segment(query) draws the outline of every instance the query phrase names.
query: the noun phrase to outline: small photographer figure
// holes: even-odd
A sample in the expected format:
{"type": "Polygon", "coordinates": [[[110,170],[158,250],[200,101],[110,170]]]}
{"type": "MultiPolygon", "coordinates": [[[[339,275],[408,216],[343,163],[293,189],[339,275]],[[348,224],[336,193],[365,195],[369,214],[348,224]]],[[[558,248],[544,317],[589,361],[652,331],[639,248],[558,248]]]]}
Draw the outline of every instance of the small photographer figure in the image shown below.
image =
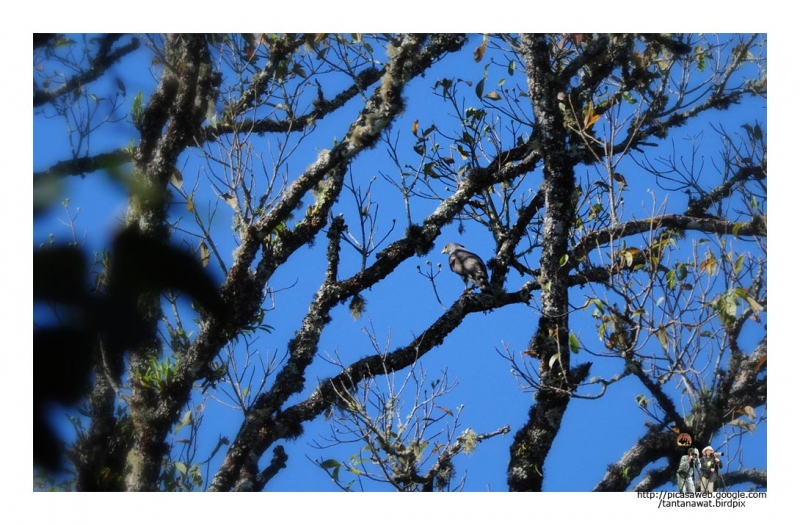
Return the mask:
{"type": "Polygon", "coordinates": [[[677,472],[677,485],[679,493],[695,493],[694,472],[695,468],[699,468],[699,451],[695,448],[689,448],[686,455],[683,455],[680,460],[677,472]]]}
{"type": "Polygon", "coordinates": [[[721,453],[715,453],[712,447],[708,446],[703,449],[703,455],[700,459],[699,465],[700,475],[699,483],[700,493],[713,493],[715,484],[720,477],[720,472],[723,467],[722,461],[720,459],[721,453]]]}

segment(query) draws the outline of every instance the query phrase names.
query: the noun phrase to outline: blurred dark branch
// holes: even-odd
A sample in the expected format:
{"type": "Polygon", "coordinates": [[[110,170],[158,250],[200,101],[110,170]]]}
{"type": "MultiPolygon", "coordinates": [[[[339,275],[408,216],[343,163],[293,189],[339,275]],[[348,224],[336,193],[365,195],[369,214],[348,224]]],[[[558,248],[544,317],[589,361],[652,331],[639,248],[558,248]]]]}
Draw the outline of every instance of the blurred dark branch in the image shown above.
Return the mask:
{"type": "MultiPolygon", "coordinates": [[[[97,54],[92,58],[87,70],[70,78],[56,89],[51,91],[39,89],[34,91],[33,102],[34,108],[47,104],[59,97],[69,93],[82,86],[91,83],[99,78],[115,63],[127,55],[138,49],[140,44],[138,38],[133,37],[129,43],[113,51],[111,49],[114,43],[125,35],[119,34],[107,34],[101,38],[97,54]]],[[[39,46],[48,44],[52,39],[42,42],[39,46]]],[[[34,49],[37,42],[34,37],[34,49]]]]}
{"type": "Polygon", "coordinates": [[[59,34],[56,33],[33,33],[33,49],[35,50],[40,47],[47,45],[59,34]]]}
{"type": "Polygon", "coordinates": [[[85,176],[85,174],[104,169],[114,169],[131,162],[132,158],[131,154],[127,151],[119,148],[118,150],[100,154],[93,156],[61,161],[42,171],[33,173],[33,183],[35,188],[47,180],[57,179],[75,175],[85,176]]]}

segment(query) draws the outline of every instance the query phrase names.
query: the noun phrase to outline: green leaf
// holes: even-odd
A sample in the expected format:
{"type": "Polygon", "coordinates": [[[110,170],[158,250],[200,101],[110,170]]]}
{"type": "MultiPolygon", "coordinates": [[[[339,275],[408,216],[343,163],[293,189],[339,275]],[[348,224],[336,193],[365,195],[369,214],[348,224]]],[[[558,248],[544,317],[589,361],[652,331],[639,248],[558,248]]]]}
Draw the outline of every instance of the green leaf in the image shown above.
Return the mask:
{"type": "Polygon", "coordinates": [[[660,325],[656,332],[657,339],[664,350],[668,350],[668,341],[669,341],[667,332],[666,328],[662,325],[660,325]]]}
{"type": "Polygon", "coordinates": [[[647,409],[648,404],[648,400],[644,394],[639,394],[635,396],[636,404],[642,408],[647,409]]]}
{"type": "Polygon", "coordinates": [[[486,115],[486,111],[482,109],[470,107],[465,110],[465,115],[473,121],[473,123],[484,119],[486,115]]]}
{"type": "Polygon", "coordinates": [[[308,75],[307,74],[304,70],[299,64],[295,64],[292,68],[292,72],[304,79],[306,79],[308,75]]]}
{"type": "Polygon", "coordinates": [[[441,83],[443,90],[443,96],[447,96],[449,90],[453,83],[453,81],[449,79],[442,79],[441,83]]]}
{"type": "Polygon", "coordinates": [[[760,141],[763,137],[763,133],[761,128],[759,124],[757,122],[756,124],[753,128],[753,138],[756,140],[760,141]]]}
{"type": "Polygon", "coordinates": [[[481,79],[476,86],[475,90],[476,94],[479,99],[483,98],[483,94],[484,88],[485,79],[481,79]]]}
{"type": "Polygon", "coordinates": [[[134,124],[138,126],[142,121],[144,112],[143,94],[140,90],[134,97],[132,102],[131,117],[134,124]]]}
{"type": "Polygon", "coordinates": [[[565,266],[568,263],[569,259],[569,255],[567,254],[563,254],[565,255],[562,255],[559,261],[559,266],[561,267],[565,266]]]}
{"type": "Polygon", "coordinates": [[[675,286],[676,278],[675,270],[669,270],[666,274],[668,289],[670,290],[674,290],[675,286]]]}
{"type": "Polygon", "coordinates": [[[54,45],[57,47],[62,47],[71,45],[75,44],[75,41],[69,38],[63,37],[57,37],[54,41],[54,45]]]}
{"type": "Polygon", "coordinates": [[[588,305],[589,303],[595,306],[595,307],[601,314],[605,313],[605,306],[603,302],[598,298],[591,298],[587,304],[588,305]]]}
{"type": "Polygon", "coordinates": [[[516,62],[512,60],[509,64],[507,69],[509,76],[513,76],[514,73],[516,68],[515,63],[516,62]]]}
{"type": "Polygon", "coordinates": [[[728,291],[717,300],[714,304],[715,310],[720,314],[720,318],[723,323],[727,325],[731,324],[735,319],[737,308],[737,295],[735,291],[728,291]]]}
{"type": "Polygon", "coordinates": [[[342,464],[338,461],[334,459],[328,459],[319,464],[322,468],[327,469],[338,467],[342,464]]]}
{"type": "Polygon", "coordinates": [[[570,349],[573,353],[578,354],[580,350],[580,345],[579,341],[577,337],[574,333],[570,333],[569,342],[570,349]]]}
{"type": "Polygon", "coordinates": [[[485,98],[495,101],[500,100],[501,96],[495,91],[492,91],[487,94],[486,94],[485,98]]]}
{"type": "Polygon", "coordinates": [[[178,424],[174,432],[177,434],[181,428],[191,423],[192,417],[192,412],[191,410],[187,410],[178,424]]]}
{"type": "Polygon", "coordinates": [[[702,73],[705,68],[705,62],[706,56],[702,46],[697,46],[695,49],[695,56],[697,60],[697,66],[698,70],[702,73]]]}

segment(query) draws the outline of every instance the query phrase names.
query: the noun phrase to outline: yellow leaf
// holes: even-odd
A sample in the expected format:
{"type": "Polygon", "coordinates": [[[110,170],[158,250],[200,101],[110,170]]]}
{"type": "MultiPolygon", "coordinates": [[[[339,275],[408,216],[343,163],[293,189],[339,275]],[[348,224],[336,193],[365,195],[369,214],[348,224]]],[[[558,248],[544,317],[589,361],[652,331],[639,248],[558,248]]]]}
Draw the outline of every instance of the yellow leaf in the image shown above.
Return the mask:
{"type": "Polygon", "coordinates": [[[765,355],[761,356],[756,364],[755,369],[756,373],[760,371],[766,363],[767,361],[767,357],[768,356],[765,355]]]}
{"type": "Polygon", "coordinates": [[[483,57],[485,52],[488,39],[484,36],[483,42],[482,43],[479,47],[475,49],[474,54],[474,58],[475,62],[479,62],[481,61],[483,57]]]}
{"type": "Polygon", "coordinates": [[[744,429],[751,433],[755,432],[756,425],[752,423],[748,423],[741,419],[736,419],[732,421],[726,422],[726,424],[744,429]]]}
{"type": "Polygon", "coordinates": [[[183,178],[181,173],[178,169],[174,169],[174,170],[171,176],[170,181],[177,189],[181,189],[183,182],[183,178]]]}
{"type": "Polygon", "coordinates": [[[210,261],[210,251],[208,247],[204,241],[200,245],[200,250],[202,266],[206,267],[210,261]]]}
{"type": "Polygon", "coordinates": [[[619,257],[621,260],[624,267],[629,267],[633,266],[634,260],[634,256],[639,253],[639,248],[629,248],[624,250],[619,253],[619,257]]]}
{"type": "Polygon", "coordinates": [[[194,210],[194,207],[193,203],[191,199],[187,199],[187,210],[191,212],[195,211],[194,210]]]}
{"type": "Polygon", "coordinates": [[[716,259],[712,253],[708,251],[706,258],[701,262],[699,266],[700,270],[706,272],[707,274],[712,276],[716,274],[717,268],[717,263],[716,259]]]}
{"type": "Polygon", "coordinates": [[[492,91],[487,94],[483,97],[494,101],[502,99],[501,98],[501,97],[496,91],[492,91]]]}
{"type": "Polygon", "coordinates": [[[419,121],[417,120],[416,119],[412,125],[412,132],[416,137],[417,135],[419,125],[419,121]]]}
{"type": "Polygon", "coordinates": [[[231,208],[236,209],[238,208],[238,201],[235,195],[233,194],[225,193],[221,195],[225,201],[231,208]]]}
{"type": "Polygon", "coordinates": [[[758,312],[763,310],[763,307],[754,299],[748,295],[744,298],[748,303],[750,307],[754,312],[758,312]]]}

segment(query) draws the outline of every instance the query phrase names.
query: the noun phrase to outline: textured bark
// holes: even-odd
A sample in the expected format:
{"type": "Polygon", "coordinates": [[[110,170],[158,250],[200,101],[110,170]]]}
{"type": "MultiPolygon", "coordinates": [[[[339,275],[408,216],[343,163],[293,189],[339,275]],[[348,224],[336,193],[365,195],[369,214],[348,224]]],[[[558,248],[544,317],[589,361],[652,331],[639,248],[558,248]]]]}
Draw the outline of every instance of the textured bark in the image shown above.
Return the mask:
{"type": "Polygon", "coordinates": [[[95,367],[96,381],[89,402],[91,421],[85,436],[81,437],[70,452],[71,458],[77,469],[77,491],[120,491],[125,490],[123,474],[125,467],[126,455],[133,443],[130,422],[126,417],[118,418],[116,414],[116,404],[117,394],[115,386],[119,382],[123,369],[123,357],[120,352],[113,355],[99,356],[95,367]]]}
{"type": "Polygon", "coordinates": [[[570,157],[567,133],[557,101],[565,88],[551,69],[551,48],[545,35],[522,35],[522,43],[529,89],[536,125],[536,136],[541,148],[544,176],[542,187],[545,205],[544,233],[539,282],[542,288],[542,314],[528,350],[540,359],[541,388],[536,395],[536,404],[530,409],[528,421],[515,436],[512,446],[508,472],[509,487],[513,491],[541,491],[545,459],[558,433],[561,421],[570,399],[569,392],[588,375],[588,365],[576,370],[570,370],[568,295],[568,267],[562,264],[562,258],[568,254],[570,229],[575,217],[575,211],[572,196],[575,189],[574,162],[570,157]]]}
{"type": "MultiPolygon", "coordinates": [[[[147,107],[141,128],[141,141],[134,157],[134,177],[141,183],[142,191],[132,194],[127,223],[143,236],[163,243],[167,243],[169,231],[166,221],[167,185],[179,156],[192,142],[204,117],[211,92],[215,87],[206,40],[203,35],[171,35],[166,42],[165,51],[171,67],[164,68],[160,84],[147,107]]],[[[162,316],[159,293],[147,292],[138,297],[137,306],[145,333],[139,334],[140,343],[130,350],[131,384],[130,407],[136,445],[128,456],[129,470],[126,480],[128,491],[155,491],[158,487],[158,481],[164,456],[167,452],[165,438],[178,417],[180,408],[187,403],[192,381],[182,389],[159,393],[139,379],[146,374],[151,361],[160,357],[162,349],[157,327],[162,316]]]]}

